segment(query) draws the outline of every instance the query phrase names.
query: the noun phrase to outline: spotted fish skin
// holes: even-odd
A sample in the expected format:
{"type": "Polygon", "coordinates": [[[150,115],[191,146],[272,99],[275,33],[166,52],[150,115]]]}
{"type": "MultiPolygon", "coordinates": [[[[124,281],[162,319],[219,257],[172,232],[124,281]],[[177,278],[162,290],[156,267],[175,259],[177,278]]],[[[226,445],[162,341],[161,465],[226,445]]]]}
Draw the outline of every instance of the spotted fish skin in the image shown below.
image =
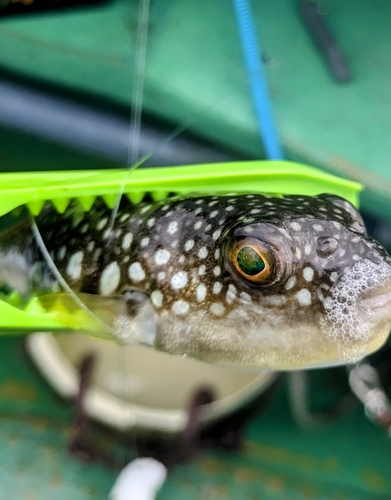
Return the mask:
{"type": "MultiPolygon", "coordinates": [[[[265,369],[293,369],[353,362],[383,345],[391,326],[391,311],[387,294],[391,289],[391,260],[381,246],[367,235],[360,214],[346,201],[333,195],[269,197],[257,194],[177,198],[134,206],[123,202],[111,230],[110,226],[111,210],[98,201],[89,212],[83,213],[78,205],[71,207],[63,215],[48,206],[37,219],[37,224],[54,263],[71,287],[77,292],[107,296],[123,294],[132,290],[144,297],[153,313],[157,326],[148,342],[156,348],[169,353],[185,355],[209,362],[265,369]],[[262,285],[245,280],[235,271],[229,256],[229,249],[233,242],[249,237],[264,242],[276,260],[272,282],[262,285]]],[[[47,284],[50,271],[33,239],[29,235],[19,249],[29,260],[30,265],[39,265],[47,284]]],[[[125,322],[123,328],[137,320],[138,307],[129,312],[130,323],[125,322]]],[[[126,330],[119,335],[126,338],[126,330]]]]}

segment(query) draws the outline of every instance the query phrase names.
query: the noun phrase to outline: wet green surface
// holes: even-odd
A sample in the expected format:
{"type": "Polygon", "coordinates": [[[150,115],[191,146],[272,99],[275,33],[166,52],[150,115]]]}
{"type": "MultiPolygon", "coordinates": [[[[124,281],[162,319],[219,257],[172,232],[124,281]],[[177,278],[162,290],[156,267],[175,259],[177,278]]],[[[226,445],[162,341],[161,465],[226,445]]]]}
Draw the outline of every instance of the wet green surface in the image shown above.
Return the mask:
{"type": "MultiPolygon", "coordinates": [[[[389,23],[391,4],[380,0],[339,1],[329,0],[326,6],[329,24],[352,67],[353,81],[339,86],[333,81],[300,21],[294,0],[269,1],[254,2],[257,25],[267,59],[266,69],[279,126],[287,152],[292,157],[363,182],[368,188],[363,207],[390,218],[391,170],[387,167],[391,154],[389,104],[391,100],[389,53],[389,23]]],[[[211,2],[207,0],[152,1],[144,106],[152,113],[178,123],[188,123],[192,130],[251,156],[262,156],[262,147],[258,136],[231,3],[226,0],[211,2]]],[[[74,89],[86,91],[125,103],[130,102],[136,25],[136,3],[118,0],[97,9],[53,13],[45,15],[1,20],[0,26],[0,63],[8,68],[74,89]]]]}
{"type": "MultiPolygon", "coordinates": [[[[342,500],[391,498],[391,478],[389,471],[391,460],[391,444],[383,432],[365,419],[359,406],[355,407],[342,418],[325,428],[311,431],[300,431],[289,414],[285,384],[281,385],[268,409],[251,420],[246,431],[245,444],[242,452],[210,452],[202,454],[193,464],[180,467],[170,474],[167,482],[158,496],[159,500],[254,499],[296,500],[304,498],[342,500]]],[[[69,455],[66,449],[71,430],[72,413],[69,403],[59,399],[42,380],[26,357],[21,339],[0,339],[2,361],[0,368],[0,498],[14,498],[20,500],[105,499],[118,472],[101,464],[84,465],[69,455]]],[[[94,439],[106,448],[123,441],[120,435],[93,427],[94,439]]],[[[317,372],[314,392],[319,392],[323,384],[330,396],[340,391],[341,380],[337,377],[331,385],[325,374],[317,372]]],[[[132,456],[135,450],[130,448],[127,453],[132,456]]]]}

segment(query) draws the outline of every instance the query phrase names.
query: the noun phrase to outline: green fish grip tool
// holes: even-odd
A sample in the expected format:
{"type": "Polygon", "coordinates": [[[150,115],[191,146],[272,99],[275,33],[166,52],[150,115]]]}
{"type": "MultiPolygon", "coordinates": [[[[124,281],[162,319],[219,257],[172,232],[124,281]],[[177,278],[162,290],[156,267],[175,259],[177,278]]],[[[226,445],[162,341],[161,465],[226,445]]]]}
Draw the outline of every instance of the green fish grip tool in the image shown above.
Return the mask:
{"type": "MultiPolygon", "coordinates": [[[[109,207],[114,207],[118,197],[118,192],[122,192],[134,204],[141,202],[147,193],[155,201],[164,199],[172,194],[185,196],[191,193],[208,194],[231,193],[256,193],[312,195],[323,193],[331,193],[341,196],[357,206],[359,194],[362,188],[359,184],[333,176],[315,168],[287,161],[244,161],[175,167],[140,168],[130,172],[126,169],[77,171],[0,173],[0,216],[4,215],[26,205],[34,217],[38,215],[46,202],[51,202],[57,211],[61,213],[65,211],[71,200],[77,200],[85,211],[89,210],[97,197],[102,198],[109,207]]],[[[37,296],[32,296],[28,303],[22,305],[16,294],[0,298],[0,335],[27,333],[38,331],[83,331],[88,334],[114,340],[112,333],[102,330],[102,322],[96,321],[87,311],[77,307],[69,308],[59,302],[55,306],[45,307],[37,296]]]]}

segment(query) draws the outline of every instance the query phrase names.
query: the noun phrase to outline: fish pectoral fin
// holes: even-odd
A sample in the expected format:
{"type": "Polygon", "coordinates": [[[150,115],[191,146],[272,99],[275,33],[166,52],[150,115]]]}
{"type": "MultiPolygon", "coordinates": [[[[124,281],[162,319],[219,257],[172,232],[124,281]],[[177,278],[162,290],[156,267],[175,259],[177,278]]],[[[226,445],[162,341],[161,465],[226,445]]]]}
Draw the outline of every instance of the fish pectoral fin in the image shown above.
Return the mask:
{"type": "Polygon", "coordinates": [[[155,337],[157,318],[147,295],[137,289],[127,289],[123,294],[107,296],[83,293],[72,294],[64,292],[46,294],[39,297],[39,301],[48,312],[56,313],[65,325],[75,330],[88,332],[95,336],[127,343],[144,343],[150,345],[155,337]]]}

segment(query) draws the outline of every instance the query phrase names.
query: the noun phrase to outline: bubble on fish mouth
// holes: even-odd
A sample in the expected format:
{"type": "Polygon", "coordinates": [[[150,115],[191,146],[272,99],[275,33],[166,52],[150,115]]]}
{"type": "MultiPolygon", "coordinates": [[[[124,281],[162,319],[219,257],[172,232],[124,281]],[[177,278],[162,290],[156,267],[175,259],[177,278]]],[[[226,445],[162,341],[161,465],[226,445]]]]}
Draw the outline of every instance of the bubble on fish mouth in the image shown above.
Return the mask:
{"type": "Polygon", "coordinates": [[[385,260],[379,264],[373,262],[366,258],[356,263],[346,274],[342,275],[324,302],[325,316],[322,321],[322,330],[328,338],[340,344],[342,349],[345,344],[353,345],[357,341],[357,357],[359,357],[365,343],[370,339],[374,324],[372,311],[364,299],[365,294],[379,289],[391,281],[391,267],[385,260]]]}

